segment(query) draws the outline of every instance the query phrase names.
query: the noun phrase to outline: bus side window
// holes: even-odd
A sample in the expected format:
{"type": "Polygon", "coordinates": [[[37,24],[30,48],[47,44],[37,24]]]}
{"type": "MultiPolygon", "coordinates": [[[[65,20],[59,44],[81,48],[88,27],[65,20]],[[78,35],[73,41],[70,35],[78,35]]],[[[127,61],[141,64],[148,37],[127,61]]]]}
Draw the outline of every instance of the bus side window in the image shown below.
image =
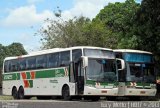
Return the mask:
{"type": "Polygon", "coordinates": [[[9,72],[10,71],[9,66],[10,61],[5,61],[4,66],[4,72],[9,72]]]}
{"type": "Polygon", "coordinates": [[[25,59],[20,59],[19,64],[20,64],[19,69],[20,67],[20,71],[25,70],[26,70],[26,59],[24,58],[25,59]]]}
{"type": "Polygon", "coordinates": [[[32,69],[36,69],[36,58],[34,57],[31,57],[27,58],[27,68],[28,70],[32,69]]]}
{"type": "Polygon", "coordinates": [[[59,59],[59,53],[52,53],[54,54],[49,54],[48,57],[48,61],[47,59],[48,63],[48,68],[54,68],[58,67],[59,59]]]}
{"type": "Polygon", "coordinates": [[[60,67],[67,66],[69,66],[70,60],[70,51],[63,51],[65,52],[60,52],[60,60],[59,58],[60,62],[59,60],[60,64],[60,67]]]}
{"type": "Polygon", "coordinates": [[[18,71],[18,69],[19,65],[18,60],[12,60],[11,63],[11,71],[13,72],[18,71]]]}
{"type": "Polygon", "coordinates": [[[46,55],[40,55],[42,56],[37,56],[36,61],[36,68],[39,69],[46,68],[47,66],[47,60],[46,55]]]}

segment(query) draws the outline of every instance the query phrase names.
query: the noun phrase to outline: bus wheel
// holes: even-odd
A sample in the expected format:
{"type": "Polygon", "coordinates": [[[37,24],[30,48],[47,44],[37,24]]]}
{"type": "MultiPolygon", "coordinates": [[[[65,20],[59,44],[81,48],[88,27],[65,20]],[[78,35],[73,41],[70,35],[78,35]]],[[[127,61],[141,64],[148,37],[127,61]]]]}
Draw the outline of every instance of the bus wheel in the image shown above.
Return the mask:
{"type": "Polygon", "coordinates": [[[14,99],[18,99],[18,92],[16,87],[13,87],[12,91],[12,95],[14,99]]]}
{"type": "Polygon", "coordinates": [[[21,86],[18,91],[18,98],[20,99],[24,99],[24,90],[22,86],[21,86]]]}
{"type": "Polygon", "coordinates": [[[66,84],[64,87],[63,85],[62,92],[62,98],[65,100],[71,100],[71,98],[69,88],[66,84]]]}

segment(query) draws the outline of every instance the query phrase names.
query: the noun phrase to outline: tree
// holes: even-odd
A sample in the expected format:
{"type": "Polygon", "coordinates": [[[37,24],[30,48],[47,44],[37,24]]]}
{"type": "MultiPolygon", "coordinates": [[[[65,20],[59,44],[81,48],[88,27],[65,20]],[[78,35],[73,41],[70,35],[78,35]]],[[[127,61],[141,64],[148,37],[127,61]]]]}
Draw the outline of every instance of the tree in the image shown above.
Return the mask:
{"type": "Polygon", "coordinates": [[[159,69],[159,76],[160,74],[160,66],[159,68],[160,62],[160,8],[159,10],[160,4],[160,0],[143,0],[141,4],[141,6],[136,15],[135,21],[136,19],[136,24],[135,24],[137,27],[138,28],[136,32],[137,36],[138,37],[140,41],[139,46],[140,49],[152,52],[154,53],[157,66],[159,69]]]}
{"type": "Polygon", "coordinates": [[[105,24],[107,30],[111,32],[110,38],[111,37],[116,41],[114,42],[117,46],[114,47],[118,48],[137,48],[138,46],[138,39],[136,35],[134,33],[135,29],[134,24],[134,18],[136,13],[140,7],[140,4],[137,3],[133,0],[126,0],[126,2],[125,3],[121,3],[117,2],[114,4],[110,3],[106,6],[100,12],[93,21],[100,20],[105,24]]]}
{"type": "Polygon", "coordinates": [[[8,55],[7,53],[7,55],[10,56],[18,56],[27,54],[27,53],[22,44],[20,43],[13,43],[11,44],[6,47],[8,55]]]}
{"type": "Polygon", "coordinates": [[[140,45],[141,49],[146,50],[153,52],[157,55],[160,55],[160,8],[159,10],[160,5],[160,1],[158,0],[143,0],[141,4],[141,7],[137,13],[136,22],[137,20],[136,26],[138,26],[139,30],[137,30],[137,33],[141,41],[140,45]]]}
{"type": "Polygon", "coordinates": [[[76,18],[76,17],[73,19],[68,20],[70,21],[65,21],[60,18],[60,20],[53,20],[47,19],[46,22],[50,24],[47,28],[41,28],[39,32],[41,34],[42,38],[41,40],[43,44],[42,47],[42,49],[45,49],[57,47],[70,47],[80,45],[84,45],[83,40],[83,29],[86,25],[90,23],[90,20],[88,18],[82,17],[76,18]]]}
{"type": "Polygon", "coordinates": [[[84,28],[83,33],[84,36],[83,36],[85,40],[83,43],[85,44],[83,45],[96,46],[100,47],[115,48],[117,45],[117,39],[113,37],[113,34],[115,34],[111,31],[107,29],[106,28],[104,23],[100,20],[93,20],[95,21],[91,21],[93,22],[89,24],[84,28]]]}

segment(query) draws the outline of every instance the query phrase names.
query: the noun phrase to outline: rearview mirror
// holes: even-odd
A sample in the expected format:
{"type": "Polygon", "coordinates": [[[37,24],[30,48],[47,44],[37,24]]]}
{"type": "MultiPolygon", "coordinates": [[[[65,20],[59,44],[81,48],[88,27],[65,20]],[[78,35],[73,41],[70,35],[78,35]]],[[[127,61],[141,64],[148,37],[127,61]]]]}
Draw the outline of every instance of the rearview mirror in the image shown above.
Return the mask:
{"type": "Polygon", "coordinates": [[[123,59],[116,59],[117,63],[118,71],[126,69],[125,68],[125,63],[123,59]]]}
{"type": "Polygon", "coordinates": [[[88,65],[88,57],[82,57],[83,61],[83,68],[87,67],[88,65]]]}

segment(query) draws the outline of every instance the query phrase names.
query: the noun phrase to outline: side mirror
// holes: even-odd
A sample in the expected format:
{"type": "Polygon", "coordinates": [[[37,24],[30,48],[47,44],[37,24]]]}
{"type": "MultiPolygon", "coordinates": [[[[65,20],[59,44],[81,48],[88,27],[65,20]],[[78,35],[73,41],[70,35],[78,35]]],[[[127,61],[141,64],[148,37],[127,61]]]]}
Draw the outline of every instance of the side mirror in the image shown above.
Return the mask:
{"type": "Polygon", "coordinates": [[[118,70],[121,71],[119,70],[124,70],[125,68],[125,63],[123,59],[116,59],[117,63],[118,70]]]}
{"type": "Polygon", "coordinates": [[[83,68],[87,67],[88,65],[88,57],[82,57],[83,61],[83,68]]]}

